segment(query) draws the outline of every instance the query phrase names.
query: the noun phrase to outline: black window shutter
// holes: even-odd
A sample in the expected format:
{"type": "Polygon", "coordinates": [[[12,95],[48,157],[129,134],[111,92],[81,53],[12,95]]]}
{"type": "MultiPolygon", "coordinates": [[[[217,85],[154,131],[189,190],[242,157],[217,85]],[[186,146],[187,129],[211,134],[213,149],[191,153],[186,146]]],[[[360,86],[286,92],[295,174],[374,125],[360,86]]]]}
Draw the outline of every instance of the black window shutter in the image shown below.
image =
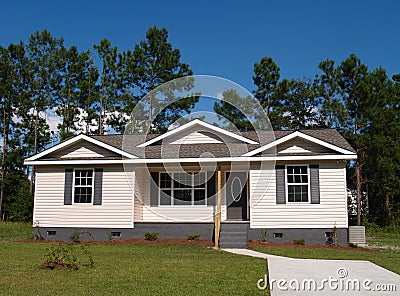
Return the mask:
{"type": "Polygon", "coordinates": [[[72,194],[73,176],[73,169],[65,169],[65,174],[64,193],[64,205],[72,205],[72,194]]]}
{"type": "Polygon", "coordinates": [[[310,185],[311,199],[311,203],[314,204],[320,204],[320,194],[319,175],[319,165],[311,165],[309,166],[310,170],[310,185]]]}
{"type": "Polygon", "coordinates": [[[286,202],[286,194],[285,190],[286,186],[285,173],[285,166],[283,165],[276,165],[275,169],[276,173],[276,203],[279,204],[285,204],[286,202]]]}
{"type": "Polygon", "coordinates": [[[214,172],[209,171],[208,173],[207,171],[207,199],[207,205],[210,206],[214,206],[216,203],[216,173],[214,172]]]}
{"type": "Polygon", "coordinates": [[[159,196],[159,186],[158,188],[159,173],[157,172],[151,172],[150,175],[151,175],[150,186],[150,206],[154,207],[158,207],[158,206],[159,200],[158,202],[159,196]]]}
{"type": "Polygon", "coordinates": [[[95,168],[94,183],[94,196],[93,205],[102,205],[102,190],[103,172],[103,168],[95,168]]]}

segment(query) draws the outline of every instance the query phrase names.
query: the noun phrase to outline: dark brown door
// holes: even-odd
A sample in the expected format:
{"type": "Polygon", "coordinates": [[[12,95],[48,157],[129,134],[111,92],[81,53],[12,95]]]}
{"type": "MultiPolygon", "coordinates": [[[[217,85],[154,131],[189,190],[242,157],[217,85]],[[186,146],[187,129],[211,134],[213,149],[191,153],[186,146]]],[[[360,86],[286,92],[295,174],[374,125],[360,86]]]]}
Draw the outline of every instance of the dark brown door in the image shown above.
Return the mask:
{"type": "Polygon", "coordinates": [[[247,195],[247,172],[226,172],[226,193],[227,215],[227,220],[248,220],[248,216],[247,214],[248,210],[247,195]]]}

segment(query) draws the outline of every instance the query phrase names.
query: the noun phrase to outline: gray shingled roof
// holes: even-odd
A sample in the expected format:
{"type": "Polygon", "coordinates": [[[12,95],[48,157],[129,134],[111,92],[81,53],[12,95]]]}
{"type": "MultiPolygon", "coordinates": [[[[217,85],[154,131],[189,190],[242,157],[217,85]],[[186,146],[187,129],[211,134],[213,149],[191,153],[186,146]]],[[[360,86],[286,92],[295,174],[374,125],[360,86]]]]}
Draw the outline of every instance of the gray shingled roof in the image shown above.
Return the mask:
{"type": "MultiPolygon", "coordinates": [[[[259,144],[226,143],[204,144],[198,144],[192,145],[188,144],[176,145],[159,145],[162,143],[156,143],[144,148],[139,148],[136,146],[160,135],[161,134],[141,135],[114,135],[91,136],[96,139],[116,148],[120,149],[137,156],[141,158],[192,158],[196,158],[201,156],[206,157],[207,153],[216,157],[233,157],[242,155],[247,152],[251,151],[260,147],[259,144]]],[[[311,129],[309,130],[299,130],[303,133],[352,152],[356,152],[342,136],[339,132],[333,129],[311,129]]],[[[271,132],[259,133],[252,131],[239,133],[242,136],[260,143],[259,136],[268,138],[271,138],[271,132]]],[[[286,130],[284,131],[274,131],[275,141],[296,131],[286,130]]]]}

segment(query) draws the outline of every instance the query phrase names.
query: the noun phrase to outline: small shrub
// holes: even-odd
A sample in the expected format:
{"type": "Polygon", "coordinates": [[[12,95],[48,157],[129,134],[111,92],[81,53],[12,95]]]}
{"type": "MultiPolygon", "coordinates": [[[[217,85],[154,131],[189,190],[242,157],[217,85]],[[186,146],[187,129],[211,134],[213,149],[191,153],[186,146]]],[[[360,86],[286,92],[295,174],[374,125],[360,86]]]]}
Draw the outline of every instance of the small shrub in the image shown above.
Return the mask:
{"type": "Polygon", "coordinates": [[[156,232],[146,232],[145,234],[144,232],[145,239],[151,241],[153,241],[157,239],[158,237],[158,233],[156,232]]]}
{"type": "Polygon", "coordinates": [[[86,234],[87,235],[88,235],[92,238],[94,238],[94,236],[91,232],[87,231],[76,231],[71,235],[70,240],[73,242],[80,242],[82,236],[86,234]]]}
{"type": "Polygon", "coordinates": [[[71,269],[76,270],[83,266],[93,268],[95,263],[91,254],[89,251],[87,246],[80,246],[80,248],[71,244],[58,244],[60,245],[55,245],[49,248],[47,248],[47,252],[44,256],[46,260],[44,267],[52,269],[71,269]]]}
{"type": "Polygon", "coordinates": [[[189,240],[199,240],[201,235],[199,234],[189,234],[187,238],[189,240]]]}
{"type": "Polygon", "coordinates": [[[267,242],[268,240],[268,230],[265,229],[261,231],[262,238],[263,242],[267,242]]]}
{"type": "Polygon", "coordinates": [[[357,244],[351,243],[349,243],[349,247],[353,248],[357,248],[357,244]]]}
{"type": "Polygon", "coordinates": [[[332,237],[333,243],[336,247],[338,244],[338,233],[336,225],[336,224],[335,222],[334,227],[332,233],[333,235],[332,237]]]}
{"type": "Polygon", "coordinates": [[[305,245],[305,240],[303,239],[296,239],[292,242],[296,245],[305,245]]]}
{"type": "Polygon", "coordinates": [[[77,258],[72,249],[72,245],[58,244],[60,245],[53,246],[47,249],[47,253],[44,256],[47,263],[47,267],[52,269],[59,268],[78,269],[77,258]]]}

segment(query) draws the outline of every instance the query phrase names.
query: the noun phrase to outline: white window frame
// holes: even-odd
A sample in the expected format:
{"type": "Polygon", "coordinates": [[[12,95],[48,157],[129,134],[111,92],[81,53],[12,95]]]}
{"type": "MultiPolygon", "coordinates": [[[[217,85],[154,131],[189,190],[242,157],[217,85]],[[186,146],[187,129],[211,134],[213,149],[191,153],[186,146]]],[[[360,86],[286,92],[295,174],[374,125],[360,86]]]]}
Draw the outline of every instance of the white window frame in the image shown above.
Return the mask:
{"type": "Polygon", "coordinates": [[[310,171],[309,164],[286,164],[285,167],[285,183],[286,203],[289,204],[294,204],[298,205],[305,204],[311,204],[311,200],[310,179],[310,171]],[[293,201],[289,201],[289,189],[288,191],[289,186],[296,185],[304,186],[306,183],[289,183],[288,180],[288,168],[289,166],[298,167],[307,167],[307,184],[308,201],[303,201],[299,202],[293,201]]]}
{"type": "Polygon", "coordinates": [[[187,187],[188,188],[176,188],[174,187],[174,183],[175,179],[174,178],[175,174],[183,173],[181,172],[174,172],[170,173],[166,172],[159,172],[158,177],[158,206],[161,207],[183,207],[187,206],[196,207],[207,207],[207,202],[208,198],[207,193],[207,172],[203,172],[192,171],[188,172],[185,173],[191,173],[191,188],[187,187]],[[189,205],[175,205],[174,190],[180,190],[178,189],[185,190],[191,190],[191,204],[189,205]],[[194,185],[194,175],[197,173],[204,173],[205,175],[205,179],[204,188],[195,188],[194,185]],[[194,191],[196,190],[204,190],[205,194],[205,200],[204,204],[195,204],[194,195],[194,191]],[[171,192],[171,203],[172,204],[168,205],[161,204],[161,192],[164,190],[170,190],[171,192]],[[164,173],[171,175],[171,187],[167,188],[163,187],[160,186],[161,182],[161,174],[164,173]]]}
{"type": "Polygon", "coordinates": [[[95,172],[93,168],[74,168],[73,171],[73,177],[72,196],[72,204],[77,205],[93,205],[94,199],[94,188],[95,172]],[[76,170],[81,171],[83,170],[92,171],[92,185],[90,186],[83,186],[79,185],[78,187],[90,187],[92,188],[91,201],[92,202],[88,203],[75,202],[75,182],[76,170]]]}

